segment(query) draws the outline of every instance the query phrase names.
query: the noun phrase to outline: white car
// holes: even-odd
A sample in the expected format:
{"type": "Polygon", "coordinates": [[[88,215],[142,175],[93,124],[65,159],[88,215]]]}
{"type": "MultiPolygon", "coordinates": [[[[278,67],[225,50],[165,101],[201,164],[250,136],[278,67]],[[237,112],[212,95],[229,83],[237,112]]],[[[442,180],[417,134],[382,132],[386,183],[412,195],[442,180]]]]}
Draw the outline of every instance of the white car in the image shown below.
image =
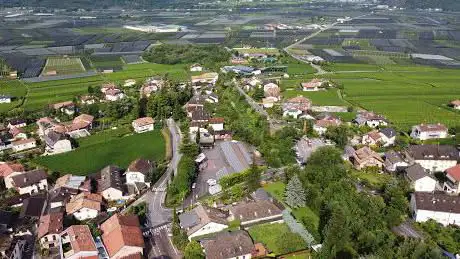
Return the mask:
{"type": "Polygon", "coordinates": [[[214,179],[208,179],[207,182],[209,186],[213,186],[217,184],[217,181],[214,179]]]}
{"type": "Polygon", "coordinates": [[[196,183],[193,183],[192,185],[192,189],[195,189],[196,187],[196,183]]]}

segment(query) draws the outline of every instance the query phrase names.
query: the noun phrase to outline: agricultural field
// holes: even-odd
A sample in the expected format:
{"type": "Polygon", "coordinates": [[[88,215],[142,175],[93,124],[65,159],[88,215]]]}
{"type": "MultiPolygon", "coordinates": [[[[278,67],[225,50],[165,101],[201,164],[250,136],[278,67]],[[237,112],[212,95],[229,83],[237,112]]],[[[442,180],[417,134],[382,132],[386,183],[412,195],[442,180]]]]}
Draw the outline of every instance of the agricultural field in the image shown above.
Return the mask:
{"type": "Polygon", "coordinates": [[[96,68],[119,68],[123,67],[124,63],[121,58],[120,56],[108,56],[103,55],[105,56],[91,56],[90,61],[93,67],[96,68]]]}
{"type": "Polygon", "coordinates": [[[413,66],[415,67],[397,67],[396,71],[387,71],[383,70],[379,72],[369,73],[345,73],[327,74],[323,76],[343,84],[344,88],[342,95],[344,99],[355,106],[385,115],[394,125],[402,130],[408,130],[412,125],[422,123],[443,123],[450,127],[458,126],[460,121],[460,113],[449,108],[448,104],[451,100],[460,98],[460,88],[457,87],[460,76],[456,70],[426,68],[413,66]]]}
{"type": "Polygon", "coordinates": [[[279,50],[276,48],[233,48],[233,50],[235,50],[239,52],[241,54],[245,54],[262,53],[268,55],[279,55],[279,50]]]}
{"type": "Polygon", "coordinates": [[[41,76],[54,75],[62,75],[75,74],[82,73],[86,71],[80,59],[75,57],[51,57],[46,60],[45,66],[42,72],[41,76]]]}
{"type": "MultiPolygon", "coordinates": [[[[81,147],[67,153],[50,156],[43,156],[34,160],[35,163],[45,167],[52,171],[57,171],[65,173],[72,173],[78,175],[87,175],[96,172],[106,166],[111,164],[126,168],[132,161],[138,158],[144,158],[153,160],[158,162],[163,160],[165,155],[165,144],[162,133],[160,130],[117,138],[111,137],[106,142],[96,141],[92,144],[87,143],[81,147]]],[[[101,140],[98,135],[88,137],[101,140]]]]}

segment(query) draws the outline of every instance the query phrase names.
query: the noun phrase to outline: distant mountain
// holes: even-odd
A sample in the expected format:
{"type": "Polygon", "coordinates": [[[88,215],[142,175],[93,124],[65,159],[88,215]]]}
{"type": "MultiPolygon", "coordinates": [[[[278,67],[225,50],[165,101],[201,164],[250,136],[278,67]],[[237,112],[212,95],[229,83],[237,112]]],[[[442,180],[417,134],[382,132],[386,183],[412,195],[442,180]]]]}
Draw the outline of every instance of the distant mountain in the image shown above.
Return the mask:
{"type": "Polygon", "coordinates": [[[386,4],[393,6],[398,6],[405,7],[411,9],[415,9],[419,8],[423,9],[434,8],[441,8],[444,10],[456,11],[460,11],[460,0],[382,0],[383,3],[386,4]]]}
{"type": "Polygon", "coordinates": [[[170,8],[178,6],[183,6],[187,4],[187,3],[192,4],[195,2],[192,0],[65,0],[65,5],[61,4],[64,2],[61,0],[0,0],[0,6],[8,7],[15,6],[41,7],[48,8],[64,8],[71,9],[76,8],[91,9],[108,8],[115,7],[138,8],[170,8]]]}

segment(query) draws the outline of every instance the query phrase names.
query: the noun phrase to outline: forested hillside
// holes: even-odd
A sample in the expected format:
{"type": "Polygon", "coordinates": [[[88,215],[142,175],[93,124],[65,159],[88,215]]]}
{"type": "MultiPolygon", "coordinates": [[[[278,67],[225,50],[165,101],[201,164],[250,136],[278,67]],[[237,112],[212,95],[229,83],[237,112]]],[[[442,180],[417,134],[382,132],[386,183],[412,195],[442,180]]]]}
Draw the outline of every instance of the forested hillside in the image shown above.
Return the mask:
{"type": "Polygon", "coordinates": [[[382,2],[389,5],[400,6],[402,6],[410,9],[423,8],[421,9],[436,8],[441,8],[444,10],[456,11],[460,11],[460,1],[456,0],[383,0],[382,2]]]}

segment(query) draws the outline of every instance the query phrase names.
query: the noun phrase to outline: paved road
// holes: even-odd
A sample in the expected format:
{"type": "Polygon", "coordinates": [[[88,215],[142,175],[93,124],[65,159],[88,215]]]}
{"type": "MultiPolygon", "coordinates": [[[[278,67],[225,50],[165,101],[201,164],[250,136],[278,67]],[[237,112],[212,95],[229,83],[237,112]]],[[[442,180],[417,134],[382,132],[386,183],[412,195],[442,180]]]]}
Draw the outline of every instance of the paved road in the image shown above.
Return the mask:
{"type": "Polygon", "coordinates": [[[182,254],[176,249],[172,243],[170,236],[171,232],[171,224],[166,224],[151,230],[152,236],[148,240],[146,246],[148,253],[148,258],[169,258],[176,259],[182,258],[182,254]]]}

